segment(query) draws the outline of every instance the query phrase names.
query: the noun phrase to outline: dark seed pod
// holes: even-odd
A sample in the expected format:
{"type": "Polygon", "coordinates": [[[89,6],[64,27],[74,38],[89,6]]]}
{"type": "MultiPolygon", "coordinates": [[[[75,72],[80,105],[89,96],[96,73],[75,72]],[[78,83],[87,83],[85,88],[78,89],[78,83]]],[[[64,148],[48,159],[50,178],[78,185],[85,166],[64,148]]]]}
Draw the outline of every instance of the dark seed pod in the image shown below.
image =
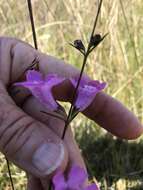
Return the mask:
{"type": "Polygon", "coordinates": [[[90,42],[91,46],[97,46],[100,42],[102,39],[101,35],[99,34],[97,34],[93,36],[92,37],[90,42]]]}
{"type": "Polygon", "coordinates": [[[80,40],[75,40],[74,43],[74,47],[79,50],[83,50],[85,53],[85,47],[82,41],[80,40]]]}

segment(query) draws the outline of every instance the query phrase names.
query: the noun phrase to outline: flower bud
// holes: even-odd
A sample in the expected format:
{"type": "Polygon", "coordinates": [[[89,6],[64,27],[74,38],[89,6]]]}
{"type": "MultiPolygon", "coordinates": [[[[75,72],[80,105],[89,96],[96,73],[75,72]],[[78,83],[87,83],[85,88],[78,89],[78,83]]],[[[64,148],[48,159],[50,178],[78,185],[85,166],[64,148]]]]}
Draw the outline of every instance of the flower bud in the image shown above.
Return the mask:
{"type": "Polygon", "coordinates": [[[91,46],[97,46],[100,42],[102,39],[101,35],[99,34],[97,34],[93,36],[92,37],[90,42],[91,46]]]}
{"type": "Polygon", "coordinates": [[[74,46],[76,49],[85,51],[85,47],[82,41],[80,40],[75,40],[74,42],[74,46]]]}

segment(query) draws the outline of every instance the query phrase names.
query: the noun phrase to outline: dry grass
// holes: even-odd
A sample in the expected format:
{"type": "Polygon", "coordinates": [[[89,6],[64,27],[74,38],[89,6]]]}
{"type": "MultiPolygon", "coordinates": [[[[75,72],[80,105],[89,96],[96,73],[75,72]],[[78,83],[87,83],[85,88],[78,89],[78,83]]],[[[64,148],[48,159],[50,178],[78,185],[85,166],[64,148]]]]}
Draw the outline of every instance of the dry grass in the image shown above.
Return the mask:
{"type": "MultiPolygon", "coordinates": [[[[95,79],[103,80],[108,82],[108,87],[106,90],[107,93],[117,98],[121,101],[138,116],[142,123],[143,121],[143,90],[142,86],[143,76],[143,23],[143,1],[141,0],[109,0],[103,2],[103,5],[97,29],[97,33],[103,34],[109,32],[108,36],[96,51],[92,54],[88,63],[86,72],[95,79]]],[[[86,44],[91,30],[94,17],[95,17],[98,0],[95,1],[91,0],[42,0],[41,1],[33,0],[34,15],[36,23],[36,29],[38,40],[38,45],[40,50],[46,53],[48,53],[63,59],[73,64],[78,67],[80,67],[82,58],[73,48],[68,45],[68,43],[76,39],[82,38],[86,44]]],[[[0,0],[0,20],[1,30],[0,35],[9,36],[19,38],[33,44],[32,39],[31,27],[30,25],[26,0],[22,0],[18,1],[14,0],[0,0]]],[[[1,173],[0,179],[1,189],[9,190],[7,181],[8,177],[6,173],[6,167],[1,158],[1,165],[0,169],[1,173]]],[[[13,175],[17,189],[24,189],[23,185],[25,181],[23,177],[23,173],[20,173],[13,165],[12,168],[14,172],[13,175]]],[[[124,186],[125,180],[118,180],[119,187],[114,187],[113,189],[125,190],[124,186]]],[[[104,190],[108,189],[105,179],[104,181],[104,190]]],[[[78,123],[83,125],[80,119],[78,123]]]]}

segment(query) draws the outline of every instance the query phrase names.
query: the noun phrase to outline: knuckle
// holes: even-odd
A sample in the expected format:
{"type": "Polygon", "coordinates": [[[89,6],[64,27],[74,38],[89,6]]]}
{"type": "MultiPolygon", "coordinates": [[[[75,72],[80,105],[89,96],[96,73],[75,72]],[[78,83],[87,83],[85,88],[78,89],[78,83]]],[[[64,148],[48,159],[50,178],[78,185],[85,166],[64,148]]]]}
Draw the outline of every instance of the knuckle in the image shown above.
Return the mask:
{"type": "MultiPolygon", "coordinates": [[[[5,110],[5,106],[6,108],[8,104],[10,104],[14,105],[14,103],[10,97],[9,97],[4,85],[2,81],[0,79],[0,98],[1,112],[4,112],[5,110]]],[[[0,113],[0,118],[2,115],[2,113],[0,113]]]]}
{"type": "Polygon", "coordinates": [[[11,135],[8,140],[7,138],[7,142],[6,142],[4,147],[3,148],[6,155],[8,155],[8,157],[12,157],[26,144],[28,140],[31,136],[32,134],[35,130],[35,121],[30,121],[32,122],[28,121],[30,122],[28,123],[24,126],[15,131],[15,132],[12,137],[11,135]]]}
{"type": "Polygon", "coordinates": [[[36,121],[28,116],[26,114],[16,110],[12,111],[13,110],[10,110],[5,113],[0,113],[0,150],[6,155],[11,155],[15,153],[20,147],[24,145],[24,144],[27,140],[27,138],[29,138],[35,127],[34,127],[36,123],[35,123],[36,121]]]}
{"type": "Polygon", "coordinates": [[[25,77],[25,73],[27,70],[28,69],[33,68],[33,67],[39,60],[37,56],[37,52],[33,47],[26,43],[22,41],[20,41],[14,45],[13,46],[11,49],[11,55],[13,64],[12,65],[12,72],[11,81],[9,82],[14,83],[12,82],[23,80],[25,77]]]}

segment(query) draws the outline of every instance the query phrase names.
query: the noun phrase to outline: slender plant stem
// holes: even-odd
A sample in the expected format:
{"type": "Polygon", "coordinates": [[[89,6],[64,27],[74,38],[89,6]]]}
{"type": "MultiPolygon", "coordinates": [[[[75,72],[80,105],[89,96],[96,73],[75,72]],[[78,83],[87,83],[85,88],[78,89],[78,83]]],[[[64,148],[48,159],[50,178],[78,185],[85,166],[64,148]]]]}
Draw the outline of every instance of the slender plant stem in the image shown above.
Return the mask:
{"type": "Polygon", "coordinates": [[[5,157],[7,165],[8,172],[11,184],[12,190],[15,190],[13,181],[10,168],[9,160],[5,157]]]}
{"type": "Polygon", "coordinates": [[[100,11],[101,11],[101,7],[103,2],[103,0],[100,0],[98,7],[97,13],[95,19],[93,27],[90,38],[90,41],[93,35],[94,35],[95,29],[97,25],[98,20],[100,11]]]}
{"type": "Polygon", "coordinates": [[[43,113],[51,116],[61,120],[64,121],[66,120],[62,117],[51,113],[49,112],[41,111],[39,111],[43,113]]]}
{"type": "Polygon", "coordinates": [[[32,6],[31,0],[27,0],[29,12],[30,19],[32,32],[33,36],[33,38],[35,49],[38,49],[37,39],[36,34],[34,20],[32,6]]]}
{"type": "Polygon", "coordinates": [[[77,91],[80,84],[80,83],[84,69],[87,59],[87,54],[85,54],[84,58],[83,63],[80,74],[76,87],[74,91],[72,100],[69,112],[67,117],[67,121],[66,119],[64,130],[62,135],[62,139],[64,139],[64,138],[66,131],[67,128],[69,123],[69,119],[72,113],[74,103],[75,103],[77,91]]]}
{"type": "Polygon", "coordinates": [[[139,61],[136,48],[135,45],[135,43],[131,33],[127,18],[124,6],[122,0],[119,0],[120,2],[121,7],[122,11],[126,26],[129,36],[130,40],[131,41],[134,52],[134,54],[137,66],[139,67],[139,61]]]}
{"type": "Polygon", "coordinates": [[[67,129],[69,124],[69,120],[72,113],[72,111],[74,107],[74,105],[76,98],[77,93],[80,83],[84,70],[85,66],[87,62],[88,54],[89,56],[91,46],[90,42],[94,34],[97,23],[98,22],[99,14],[100,13],[103,0],[100,0],[97,12],[94,23],[92,31],[90,37],[90,41],[89,41],[87,49],[85,54],[84,55],[82,67],[80,73],[77,84],[74,91],[72,99],[71,104],[67,118],[65,122],[65,125],[62,136],[62,139],[64,139],[66,132],[67,129]]]}

